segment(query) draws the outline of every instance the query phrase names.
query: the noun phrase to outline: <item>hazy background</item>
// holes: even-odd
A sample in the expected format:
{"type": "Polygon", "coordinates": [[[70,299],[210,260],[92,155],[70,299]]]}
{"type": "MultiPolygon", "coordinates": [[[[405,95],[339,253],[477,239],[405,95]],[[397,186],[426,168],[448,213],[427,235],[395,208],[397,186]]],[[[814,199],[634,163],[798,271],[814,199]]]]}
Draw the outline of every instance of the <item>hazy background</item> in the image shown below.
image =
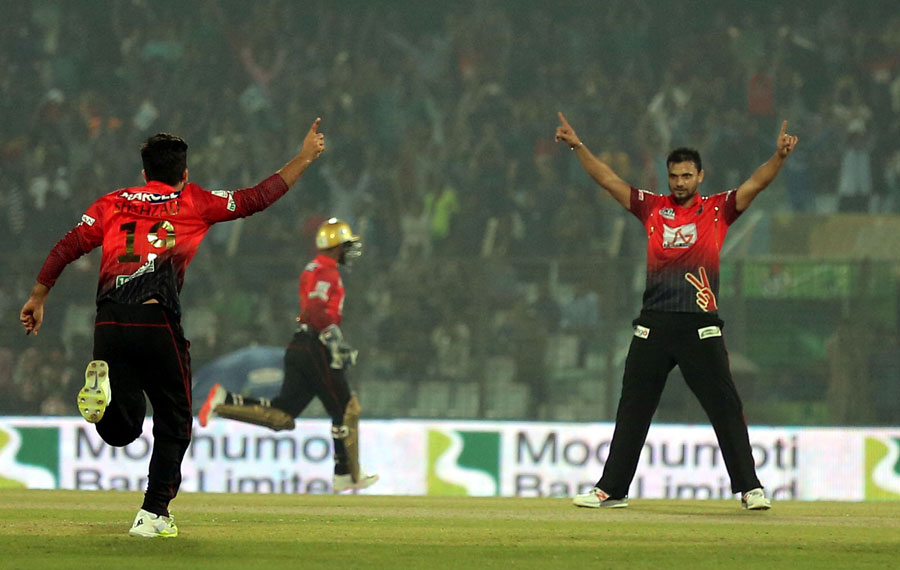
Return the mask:
{"type": "MultiPolygon", "coordinates": [[[[646,241],[639,222],[598,190],[566,147],[553,142],[557,110],[565,113],[585,143],[634,186],[665,192],[665,154],[676,145],[696,146],[703,156],[705,194],[735,188],[771,155],[781,120],[801,141],[776,181],[732,227],[723,252],[720,305],[735,378],[751,424],[896,425],[900,412],[900,9],[896,1],[680,2],[641,0],[601,2],[229,2],[2,0],[0,4],[0,218],[3,228],[0,347],[0,413],[69,415],[90,351],[99,251],[69,266],[51,295],[41,335],[26,338],[16,318],[47,253],[97,196],[141,182],[139,145],[156,131],[174,132],[188,140],[191,179],[207,189],[238,188],[258,183],[292,157],[312,119],[321,115],[329,149],[290,193],[262,215],[213,228],[186,275],[183,302],[195,373],[217,358],[250,345],[283,347],[293,333],[298,273],[311,257],[314,228],[328,216],[340,216],[364,237],[365,255],[344,279],[348,290],[343,329],[362,357],[351,375],[367,417],[441,417],[596,421],[613,419],[623,364],[643,288],[646,241]]],[[[675,370],[656,419],[681,422],[707,421],[675,370]]]]}

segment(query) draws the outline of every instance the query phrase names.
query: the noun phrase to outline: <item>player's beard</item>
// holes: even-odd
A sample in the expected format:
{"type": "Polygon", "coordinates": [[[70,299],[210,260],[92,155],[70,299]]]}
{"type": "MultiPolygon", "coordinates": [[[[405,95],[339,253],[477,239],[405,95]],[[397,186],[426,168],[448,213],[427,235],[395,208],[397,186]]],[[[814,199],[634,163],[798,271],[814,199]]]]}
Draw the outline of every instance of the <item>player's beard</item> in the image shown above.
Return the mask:
{"type": "Polygon", "coordinates": [[[697,193],[697,188],[696,186],[692,188],[674,189],[669,189],[675,202],[683,207],[687,202],[690,202],[697,193]]]}

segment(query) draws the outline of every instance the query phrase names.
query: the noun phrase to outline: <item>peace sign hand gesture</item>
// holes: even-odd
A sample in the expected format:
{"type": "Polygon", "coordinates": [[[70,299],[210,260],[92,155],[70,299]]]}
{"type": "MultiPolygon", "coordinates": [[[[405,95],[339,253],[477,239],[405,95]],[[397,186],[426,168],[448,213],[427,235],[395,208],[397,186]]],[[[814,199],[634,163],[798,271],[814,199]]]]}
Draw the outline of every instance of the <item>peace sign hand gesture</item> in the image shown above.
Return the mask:
{"type": "Polygon", "coordinates": [[[716,299],[711,287],[705,267],[699,267],[699,278],[688,271],[685,275],[685,279],[693,285],[697,289],[696,300],[697,304],[703,311],[710,312],[717,310],[717,306],[716,299]]]}

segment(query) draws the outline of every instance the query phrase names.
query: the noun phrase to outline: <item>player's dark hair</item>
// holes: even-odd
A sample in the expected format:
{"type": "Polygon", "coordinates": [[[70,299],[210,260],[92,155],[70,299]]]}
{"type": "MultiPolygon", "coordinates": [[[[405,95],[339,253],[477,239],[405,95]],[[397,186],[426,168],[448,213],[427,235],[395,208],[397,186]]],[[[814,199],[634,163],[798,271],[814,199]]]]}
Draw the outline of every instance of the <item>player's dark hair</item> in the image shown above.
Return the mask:
{"type": "Polygon", "coordinates": [[[179,137],[165,133],[159,133],[147,139],[141,147],[141,155],[144,172],[148,181],[158,181],[173,186],[177,185],[183,178],[184,171],[187,167],[187,150],[188,146],[184,140],[179,137]]]}
{"type": "Polygon", "coordinates": [[[685,147],[673,149],[669,154],[666,162],[667,166],[683,162],[693,162],[699,173],[702,169],[702,163],[700,155],[698,151],[694,149],[685,147]]]}

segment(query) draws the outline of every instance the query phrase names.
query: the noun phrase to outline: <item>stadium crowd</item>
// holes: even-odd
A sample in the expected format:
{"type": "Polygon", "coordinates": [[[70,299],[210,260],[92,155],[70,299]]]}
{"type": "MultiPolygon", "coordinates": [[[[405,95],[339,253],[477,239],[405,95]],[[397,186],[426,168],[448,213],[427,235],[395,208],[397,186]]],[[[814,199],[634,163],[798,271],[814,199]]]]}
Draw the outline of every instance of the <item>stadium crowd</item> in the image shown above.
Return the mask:
{"type": "MultiPolygon", "coordinates": [[[[0,213],[5,228],[0,306],[7,317],[0,343],[1,414],[66,414],[89,350],[94,307],[57,297],[40,347],[24,343],[14,315],[55,238],[78,221],[72,217],[102,193],[140,182],[135,150],[146,137],[164,129],[188,140],[190,177],[209,189],[250,185],[280,166],[279,159],[298,146],[297,127],[320,115],[329,138],[327,156],[265,217],[215,227],[205,246],[244,256],[233,267],[221,268],[200,248],[184,298],[185,322],[196,368],[247,344],[283,345],[292,329],[298,273],[309,256],[314,228],[328,216],[343,218],[363,237],[366,253],[346,281],[354,300],[347,335],[363,354],[354,378],[379,415],[604,419],[607,407],[583,401],[597,391],[596,378],[615,366],[622,331],[612,331],[639,308],[643,237],[619,205],[597,197],[567,150],[551,139],[558,109],[598,138],[588,142],[593,150],[622,149],[603,156],[624,179],[645,188],[665,190],[665,153],[684,143],[703,152],[706,193],[734,187],[765,159],[782,118],[803,140],[781,177],[758,205],[766,213],[900,212],[900,16],[890,2],[717,2],[699,11],[691,3],[611,2],[587,18],[572,5],[465,3],[189,2],[137,0],[119,2],[47,0],[7,5],[8,32],[0,37],[0,102],[5,123],[0,140],[0,213]],[[565,385],[562,362],[588,372],[565,385]]],[[[91,286],[98,258],[87,257],[62,278],[60,288],[91,286]]]]}

